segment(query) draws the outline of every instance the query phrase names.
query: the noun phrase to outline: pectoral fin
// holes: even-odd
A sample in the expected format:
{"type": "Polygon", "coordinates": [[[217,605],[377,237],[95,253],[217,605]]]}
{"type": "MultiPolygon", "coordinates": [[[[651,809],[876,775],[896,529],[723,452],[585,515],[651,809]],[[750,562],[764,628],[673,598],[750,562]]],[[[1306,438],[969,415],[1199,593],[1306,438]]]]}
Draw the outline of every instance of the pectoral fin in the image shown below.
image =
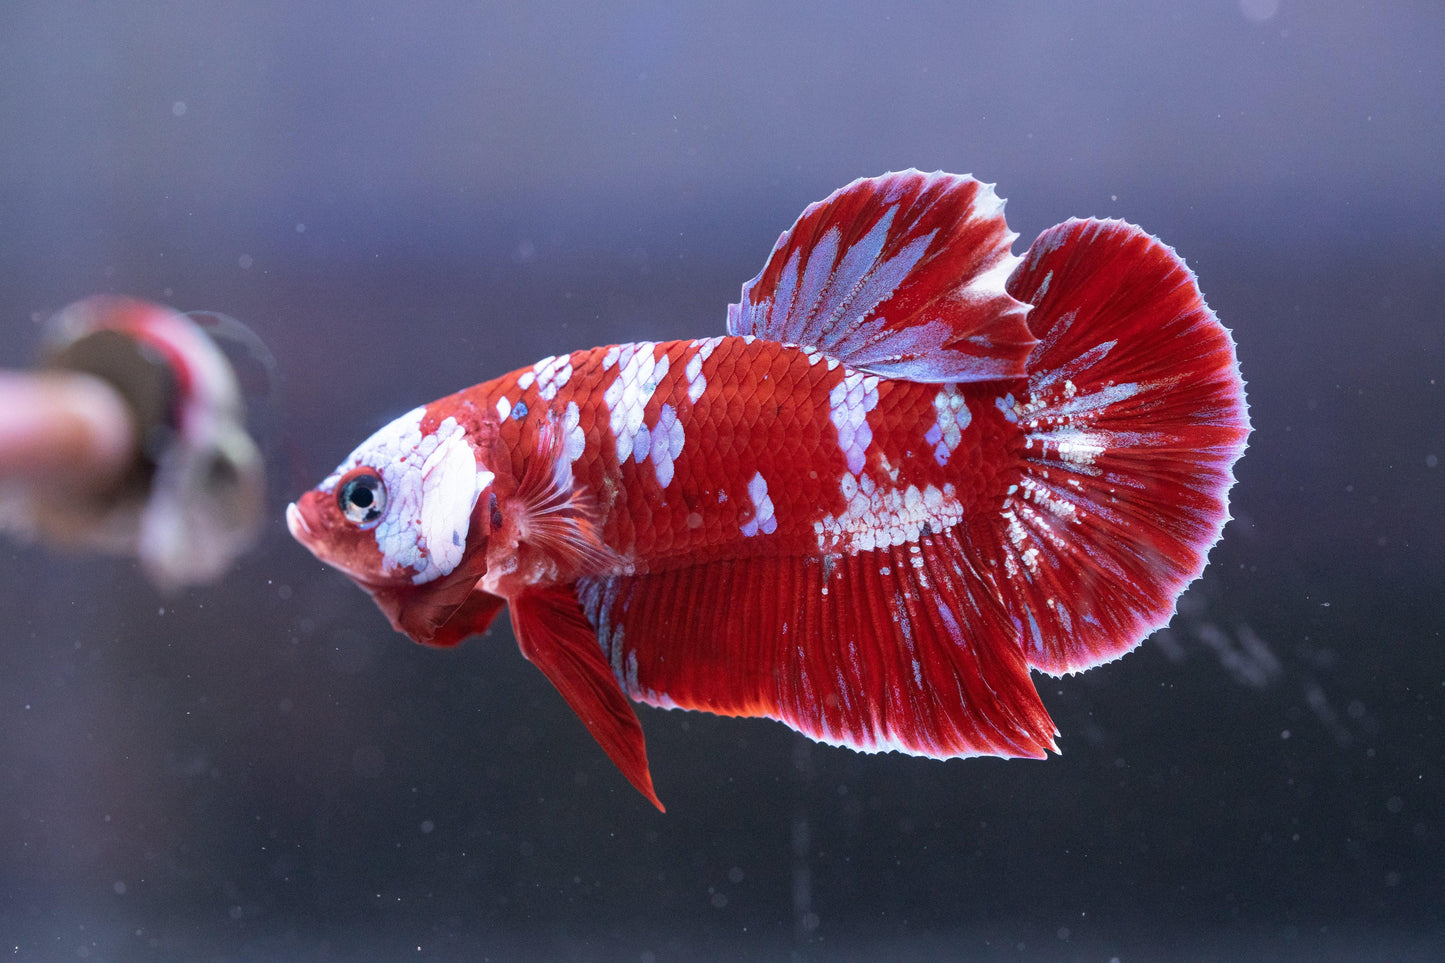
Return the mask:
{"type": "Polygon", "coordinates": [[[661,811],[666,811],[653,790],[641,726],[601,650],[594,630],[585,617],[573,586],[528,591],[509,601],[512,622],[522,654],[545,674],[630,783],[661,811]]]}

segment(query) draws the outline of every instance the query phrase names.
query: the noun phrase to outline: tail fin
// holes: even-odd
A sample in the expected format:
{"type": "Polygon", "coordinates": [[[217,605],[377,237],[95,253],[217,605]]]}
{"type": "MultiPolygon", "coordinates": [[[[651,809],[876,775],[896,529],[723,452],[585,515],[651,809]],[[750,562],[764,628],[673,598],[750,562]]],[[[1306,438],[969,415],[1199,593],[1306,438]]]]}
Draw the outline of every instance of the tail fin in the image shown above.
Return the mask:
{"type": "Polygon", "coordinates": [[[1191,272],[1170,248],[1136,227],[1119,221],[1071,220],[1041,234],[1006,284],[1010,295],[1034,305],[1028,321],[1039,342],[1028,362],[1027,397],[1003,399],[1004,415],[1022,425],[1021,478],[1007,496],[1004,510],[973,534],[996,544],[1004,560],[1005,604],[1021,636],[1029,665],[1057,675],[1115,659],[1169,621],[1178,595],[1202,570],[1227,518],[1227,494],[1250,428],[1231,336],[1205,304],[1191,272]]]}

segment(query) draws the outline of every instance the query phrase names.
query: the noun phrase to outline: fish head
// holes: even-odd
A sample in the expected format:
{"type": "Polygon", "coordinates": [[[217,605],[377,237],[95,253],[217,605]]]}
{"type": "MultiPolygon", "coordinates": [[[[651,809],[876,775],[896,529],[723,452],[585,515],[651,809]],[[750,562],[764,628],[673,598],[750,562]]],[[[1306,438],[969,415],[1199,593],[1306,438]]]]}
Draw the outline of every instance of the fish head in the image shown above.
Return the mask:
{"type": "Polygon", "coordinates": [[[461,410],[439,418],[443,406],[422,406],[392,421],[361,444],[322,483],[288,506],[286,514],[290,533],[320,561],[339,569],[372,595],[396,628],[419,642],[432,642],[439,628],[457,611],[485,572],[488,524],[475,517],[479,506],[487,507],[496,475],[482,463],[495,431],[461,410]]]}

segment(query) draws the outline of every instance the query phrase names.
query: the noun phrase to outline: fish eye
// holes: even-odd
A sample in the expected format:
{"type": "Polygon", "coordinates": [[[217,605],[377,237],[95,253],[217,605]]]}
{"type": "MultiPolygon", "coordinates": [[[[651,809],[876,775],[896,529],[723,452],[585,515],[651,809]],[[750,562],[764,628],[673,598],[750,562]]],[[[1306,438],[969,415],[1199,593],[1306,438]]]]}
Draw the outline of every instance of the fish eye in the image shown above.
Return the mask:
{"type": "Polygon", "coordinates": [[[372,469],[359,469],[340,485],[338,492],[338,505],[344,516],[352,523],[364,527],[374,524],[379,520],[386,507],[386,489],[382,480],[372,469]]]}

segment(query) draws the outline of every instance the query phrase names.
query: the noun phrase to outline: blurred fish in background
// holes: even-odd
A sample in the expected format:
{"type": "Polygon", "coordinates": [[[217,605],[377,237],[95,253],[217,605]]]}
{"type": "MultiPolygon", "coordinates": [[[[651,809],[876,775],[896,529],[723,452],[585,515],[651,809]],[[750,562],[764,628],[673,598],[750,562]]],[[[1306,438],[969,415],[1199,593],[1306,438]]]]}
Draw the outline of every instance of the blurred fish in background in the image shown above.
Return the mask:
{"type": "Polygon", "coordinates": [[[68,305],[47,322],[40,368],[29,372],[0,372],[0,499],[4,528],[54,545],[136,557],[152,583],[165,592],[217,581],[256,539],[265,503],[265,460],[248,431],[240,381],[217,339],[235,341],[273,370],[274,365],[260,340],[232,318],[206,312],[188,315],[159,304],[119,296],[97,296],[68,305]]]}

